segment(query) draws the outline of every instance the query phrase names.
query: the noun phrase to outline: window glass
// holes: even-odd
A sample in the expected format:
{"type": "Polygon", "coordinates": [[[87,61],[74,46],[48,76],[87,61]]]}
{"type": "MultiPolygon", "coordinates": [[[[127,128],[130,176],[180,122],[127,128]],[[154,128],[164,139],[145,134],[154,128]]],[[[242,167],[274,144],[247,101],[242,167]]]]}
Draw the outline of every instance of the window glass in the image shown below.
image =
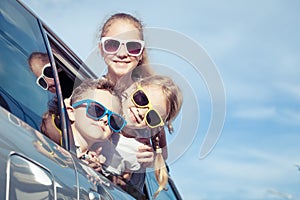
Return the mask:
{"type": "Polygon", "coordinates": [[[34,17],[20,5],[17,1],[9,0],[0,0],[0,26],[1,34],[16,45],[19,46],[19,50],[26,54],[31,52],[41,50],[45,50],[43,41],[41,43],[42,39],[36,17],[34,17]]]}
{"type": "Polygon", "coordinates": [[[53,112],[49,112],[49,102],[53,102],[51,107],[57,107],[54,100],[56,99],[56,90],[53,77],[52,67],[49,63],[49,59],[39,24],[36,18],[33,16],[15,1],[2,0],[0,3],[1,14],[0,12],[0,50],[1,54],[0,63],[0,102],[2,106],[37,130],[41,131],[41,125],[44,125],[42,132],[49,128],[53,128],[53,130],[57,130],[55,126],[46,126],[45,122],[59,126],[59,121],[54,117],[53,112]]]}

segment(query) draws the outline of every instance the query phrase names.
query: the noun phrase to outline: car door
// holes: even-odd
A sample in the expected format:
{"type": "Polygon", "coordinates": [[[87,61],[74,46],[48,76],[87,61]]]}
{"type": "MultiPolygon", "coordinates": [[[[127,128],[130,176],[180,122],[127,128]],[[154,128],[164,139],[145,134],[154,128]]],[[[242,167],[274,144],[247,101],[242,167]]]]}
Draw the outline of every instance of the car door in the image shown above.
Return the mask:
{"type": "Polygon", "coordinates": [[[77,180],[77,175],[72,155],[65,149],[51,140],[40,132],[40,128],[44,118],[44,114],[49,110],[49,102],[57,97],[56,93],[42,88],[37,83],[37,78],[29,65],[28,60],[32,52],[42,52],[49,56],[49,54],[39,20],[35,17],[16,1],[8,0],[2,0],[0,3],[1,14],[0,15],[0,50],[1,54],[0,63],[0,102],[1,106],[0,137],[0,156],[1,160],[0,165],[1,172],[0,181],[0,199],[78,199],[77,180]]]}

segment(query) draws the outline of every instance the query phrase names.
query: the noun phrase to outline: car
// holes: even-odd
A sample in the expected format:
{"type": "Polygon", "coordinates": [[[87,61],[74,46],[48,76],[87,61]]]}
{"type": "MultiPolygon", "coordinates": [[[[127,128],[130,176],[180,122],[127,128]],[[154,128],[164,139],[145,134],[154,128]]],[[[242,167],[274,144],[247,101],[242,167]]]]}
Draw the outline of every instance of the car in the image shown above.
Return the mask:
{"type": "MultiPolygon", "coordinates": [[[[22,3],[16,0],[0,0],[0,12],[0,103],[0,168],[1,172],[0,181],[0,199],[88,199],[151,199],[158,187],[152,170],[147,171],[144,192],[139,192],[132,186],[128,185],[127,189],[123,189],[89,167],[76,156],[76,148],[68,120],[68,116],[65,110],[64,99],[69,97],[75,87],[87,78],[98,78],[95,74],[41,19],[22,3]],[[57,142],[41,132],[41,125],[49,108],[49,103],[53,100],[59,108],[58,121],[60,127],[61,141],[57,142]],[[45,81],[47,76],[45,70],[41,75],[37,75],[29,65],[30,57],[35,53],[44,53],[50,63],[51,75],[53,79],[53,85],[45,81]]],[[[182,199],[174,183],[170,177],[166,189],[161,192],[156,199],[182,199]]]]}

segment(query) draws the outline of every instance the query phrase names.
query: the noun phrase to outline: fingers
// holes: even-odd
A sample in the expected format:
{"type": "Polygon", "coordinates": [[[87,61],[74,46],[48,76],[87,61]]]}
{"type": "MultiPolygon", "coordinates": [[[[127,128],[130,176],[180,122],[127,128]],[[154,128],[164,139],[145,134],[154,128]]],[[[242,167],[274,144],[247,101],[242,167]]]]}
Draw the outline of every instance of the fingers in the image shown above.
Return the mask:
{"type": "MultiPolygon", "coordinates": [[[[83,154],[78,155],[81,160],[82,158],[82,162],[83,161],[96,171],[99,172],[101,172],[102,168],[102,165],[105,161],[106,160],[104,156],[100,155],[99,157],[95,151],[88,151],[85,153],[81,153],[83,154]]],[[[100,151],[101,151],[101,148],[97,149],[100,151]]]]}
{"type": "Polygon", "coordinates": [[[98,160],[99,158],[99,162],[102,164],[105,163],[106,159],[107,158],[102,155],[99,155],[98,160]]]}
{"type": "Polygon", "coordinates": [[[131,177],[131,173],[127,172],[124,172],[122,176],[122,178],[123,178],[128,181],[131,177]]]}
{"type": "Polygon", "coordinates": [[[152,152],[142,152],[144,153],[139,153],[136,155],[137,159],[138,162],[143,163],[147,163],[151,162],[152,163],[154,159],[154,153],[152,152]]]}
{"type": "Polygon", "coordinates": [[[152,151],[153,153],[153,148],[151,146],[147,145],[143,145],[138,147],[138,151],[141,152],[152,151]]]}
{"type": "Polygon", "coordinates": [[[146,163],[144,164],[149,163],[150,166],[153,162],[154,160],[154,159],[153,155],[152,157],[147,158],[143,157],[145,158],[139,158],[136,160],[140,163],[146,163]]]}
{"type": "Polygon", "coordinates": [[[89,165],[89,167],[93,168],[95,171],[100,172],[102,169],[102,165],[98,162],[90,162],[89,165]]]}
{"type": "Polygon", "coordinates": [[[148,152],[141,152],[137,153],[136,158],[137,156],[137,159],[147,158],[151,158],[154,157],[154,153],[152,152],[146,151],[148,152]]]}
{"type": "Polygon", "coordinates": [[[96,154],[99,155],[100,155],[102,150],[102,146],[99,146],[96,150],[96,154]]]}
{"type": "Polygon", "coordinates": [[[152,163],[154,159],[154,155],[153,148],[151,146],[147,145],[143,145],[138,147],[138,152],[136,156],[137,157],[137,161],[140,163],[152,163]]]}

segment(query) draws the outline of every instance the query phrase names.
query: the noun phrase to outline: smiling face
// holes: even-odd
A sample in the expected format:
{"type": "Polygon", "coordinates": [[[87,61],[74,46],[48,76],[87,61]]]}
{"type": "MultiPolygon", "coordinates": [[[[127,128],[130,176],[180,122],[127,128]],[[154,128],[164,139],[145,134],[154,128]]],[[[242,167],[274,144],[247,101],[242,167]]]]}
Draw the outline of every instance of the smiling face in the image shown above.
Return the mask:
{"type": "MultiPolygon", "coordinates": [[[[145,106],[146,107],[140,107],[133,103],[132,99],[131,98],[132,94],[136,91],[136,86],[137,85],[133,84],[124,92],[127,94],[127,98],[123,100],[122,105],[122,110],[128,126],[140,128],[145,127],[147,127],[147,125],[144,119],[145,119],[145,115],[149,111],[149,107],[145,106]]],[[[154,85],[147,85],[149,86],[144,86],[142,87],[149,101],[152,105],[154,110],[159,114],[162,119],[165,119],[167,115],[167,99],[160,86],[154,85]]]]}
{"type": "MultiPolygon", "coordinates": [[[[42,80],[43,78],[43,82],[45,82],[48,86],[48,91],[52,92],[50,93],[55,93],[56,91],[54,79],[52,78],[50,78],[44,75],[43,72],[45,66],[48,65],[51,67],[49,64],[49,60],[48,55],[44,53],[43,53],[38,52],[34,53],[30,56],[29,61],[30,68],[35,76],[38,78],[41,77],[42,80]]],[[[52,74],[52,70],[47,72],[52,74]]],[[[51,77],[53,77],[53,75],[51,74],[51,77]]]]}
{"type": "MultiPolygon", "coordinates": [[[[138,56],[130,56],[126,51],[124,44],[122,44],[120,49],[119,50],[119,51],[114,54],[108,54],[103,51],[102,46],[103,45],[99,44],[99,48],[104,60],[108,67],[108,75],[113,77],[113,79],[117,79],[125,75],[129,74],[131,75],[132,70],[137,66],[139,62],[142,57],[142,54],[138,56]]],[[[115,20],[108,28],[108,29],[103,36],[107,37],[111,37],[124,40],[142,40],[140,35],[140,31],[129,21],[124,19],[124,20],[118,19],[120,20],[115,20]]]]}
{"type": "MultiPolygon", "coordinates": [[[[86,141],[89,144],[95,143],[97,141],[101,141],[110,138],[112,131],[108,124],[108,116],[106,115],[99,120],[95,120],[90,117],[86,114],[86,109],[87,103],[83,103],[83,104],[71,109],[69,113],[70,118],[73,122],[74,131],[80,134],[86,141]]],[[[90,90],[86,91],[83,95],[84,99],[77,99],[75,103],[81,100],[90,99],[98,102],[105,106],[108,109],[117,113],[119,112],[116,108],[120,106],[118,103],[118,99],[109,92],[110,91],[97,89],[95,90],[90,90]]]]}

